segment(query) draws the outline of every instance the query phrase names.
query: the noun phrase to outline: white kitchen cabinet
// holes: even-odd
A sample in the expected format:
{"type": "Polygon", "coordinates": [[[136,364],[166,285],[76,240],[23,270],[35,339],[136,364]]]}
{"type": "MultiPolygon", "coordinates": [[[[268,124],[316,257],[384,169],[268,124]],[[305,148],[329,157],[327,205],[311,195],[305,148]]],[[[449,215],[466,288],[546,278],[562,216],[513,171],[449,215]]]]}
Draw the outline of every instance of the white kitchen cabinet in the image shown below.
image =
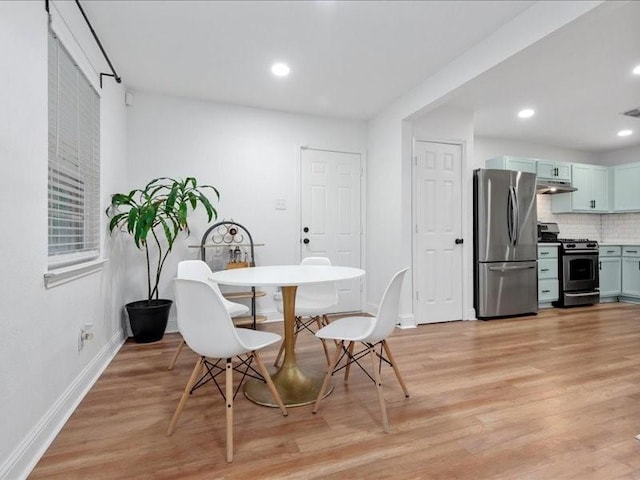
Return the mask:
{"type": "Polygon", "coordinates": [[[603,166],[582,164],[572,164],[571,169],[572,185],[578,190],[574,192],[552,195],[552,213],[567,213],[571,212],[590,213],[605,213],[609,211],[609,169],[603,166]]]}
{"type": "Polygon", "coordinates": [[[571,181],[571,164],[564,162],[557,162],[539,159],[537,162],[537,176],[541,179],[545,179],[563,181],[571,181]]]}
{"type": "Polygon", "coordinates": [[[533,173],[537,173],[537,160],[532,158],[509,156],[503,156],[494,158],[485,161],[485,167],[491,169],[512,170],[533,173]]]}
{"type": "Polygon", "coordinates": [[[558,246],[542,246],[538,245],[538,300],[539,308],[551,307],[551,302],[558,300],[559,296],[558,263],[558,246]]]}
{"type": "Polygon", "coordinates": [[[612,167],[614,187],[613,190],[613,208],[614,212],[627,212],[640,211],[640,163],[633,163],[612,167]]]}
{"type": "Polygon", "coordinates": [[[622,272],[621,246],[601,246],[599,250],[599,286],[601,299],[607,299],[615,301],[621,293],[622,272]]]}
{"type": "Polygon", "coordinates": [[[630,301],[640,301],[640,245],[635,246],[626,246],[622,248],[622,297],[631,297],[630,301]]]}

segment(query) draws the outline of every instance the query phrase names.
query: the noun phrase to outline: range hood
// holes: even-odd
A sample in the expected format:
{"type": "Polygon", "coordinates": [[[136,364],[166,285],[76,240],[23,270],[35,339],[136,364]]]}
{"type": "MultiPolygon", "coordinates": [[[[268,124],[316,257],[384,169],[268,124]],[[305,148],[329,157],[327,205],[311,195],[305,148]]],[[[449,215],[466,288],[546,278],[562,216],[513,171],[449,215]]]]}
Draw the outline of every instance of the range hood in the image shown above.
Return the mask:
{"type": "Polygon", "coordinates": [[[577,191],[577,188],[573,187],[570,182],[566,181],[555,180],[541,179],[537,179],[536,192],[538,194],[555,194],[572,192],[577,191]]]}

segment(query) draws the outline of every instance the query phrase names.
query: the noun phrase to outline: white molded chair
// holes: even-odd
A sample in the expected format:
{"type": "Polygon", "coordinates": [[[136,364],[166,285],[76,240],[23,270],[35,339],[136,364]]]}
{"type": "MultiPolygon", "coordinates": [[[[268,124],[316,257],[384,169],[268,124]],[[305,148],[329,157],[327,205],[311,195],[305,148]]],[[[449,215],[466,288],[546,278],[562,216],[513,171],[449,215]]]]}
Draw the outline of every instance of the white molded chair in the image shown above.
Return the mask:
{"type": "Polygon", "coordinates": [[[331,362],[314,406],[313,413],[317,412],[330,378],[335,373],[343,368],[345,369],[345,382],[348,381],[350,365],[355,362],[370,378],[375,383],[382,415],[384,430],[388,434],[389,428],[380,375],[381,366],[383,362],[391,366],[406,397],[410,397],[408,391],[387,343],[386,338],[391,335],[397,322],[401,287],[407,269],[403,269],[394,275],[383,294],[377,317],[366,317],[362,316],[341,318],[322,328],[316,334],[320,339],[339,341],[335,355],[331,362]],[[370,355],[373,376],[360,364],[359,360],[370,355]],[[354,354],[354,345],[357,341],[365,347],[354,354]],[[342,359],[345,359],[345,365],[338,367],[342,359]],[[344,346],[347,341],[349,346],[344,346]],[[375,350],[379,345],[379,351],[375,350]]]}
{"type": "MultiPolygon", "coordinates": [[[[185,260],[178,263],[177,278],[205,281],[221,296],[223,303],[229,314],[232,318],[249,314],[250,310],[248,306],[229,301],[223,297],[217,283],[211,280],[212,271],[204,261],[200,260],[185,260]]],[[[183,338],[180,343],[169,365],[168,369],[172,371],[185,343],[183,338]]]]}
{"type": "MultiPolygon", "coordinates": [[[[296,321],[294,333],[296,339],[299,332],[303,330],[307,330],[313,333],[312,325],[315,324],[318,330],[329,323],[326,313],[327,314],[331,308],[337,305],[339,301],[336,284],[332,282],[314,285],[303,285],[297,288],[295,303],[295,313],[296,321]]],[[[302,265],[331,265],[330,259],[326,257],[306,257],[299,263],[302,265]]],[[[278,366],[279,362],[284,350],[284,344],[282,344],[273,365],[278,366]]],[[[323,348],[328,365],[330,362],[330,354],[323,339],[322,342],[323,348]]],[[[279,312],[283,313],[283,303],[278,301],[276,306],[279,312]]]]}
{"type": "Polygon", "coordinates": [[[226,401],[226,462],[233,462],[233,401],[247,375],[264,379],[283,415],[287,416],[287,411],[275,386],[258,352],[262,348],[280,341],[282,336],[273,333],[235,327],[223,302],[223,297],[209,286],[207,282],[185,279],[174,279],[175,285],[178,326],[187,344],[199,357],[168,427],[167,435],[171,435],[181,414],[187,399],[196,388],[212,380],[222,392],[216,378],[224,370],[226,387],[223,395],[226,401]],[[234,393],[233,387],[233,369],[242,373],[242,379],[234,393]],[[237,357],[241,363],[237,366],[233,366],[232,357],[237,357]],[[258,372],[251,365],[253,359],[257,362],[258,372]],[[240,365],[244,365],[245,369],[239,370],[240,365]],[[224,361],[224,368],[218,364],[224,361]],[[217,359],[214,363],[209,359],[217,359]]]}

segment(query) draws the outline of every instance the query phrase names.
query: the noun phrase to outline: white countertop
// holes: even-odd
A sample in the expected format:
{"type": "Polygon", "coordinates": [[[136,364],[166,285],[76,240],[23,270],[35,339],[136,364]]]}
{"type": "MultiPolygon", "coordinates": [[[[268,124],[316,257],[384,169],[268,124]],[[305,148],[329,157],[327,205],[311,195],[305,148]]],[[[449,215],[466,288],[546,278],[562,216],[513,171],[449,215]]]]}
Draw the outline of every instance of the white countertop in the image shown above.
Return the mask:
{"type": "Polygon", "coordinates": [[[624,241],[612,241],[602,242],[601,241],[600,246],[636,246],[640,247],[640,241],[633,242],[631,241],[626,240],[624,241]]]}
{"type": "Polygon", "coordinates": [[[536,245],[545,247],[543,246],[555,247],[560,246],[560,243],[558,242],[538,242],[536,245]]]}

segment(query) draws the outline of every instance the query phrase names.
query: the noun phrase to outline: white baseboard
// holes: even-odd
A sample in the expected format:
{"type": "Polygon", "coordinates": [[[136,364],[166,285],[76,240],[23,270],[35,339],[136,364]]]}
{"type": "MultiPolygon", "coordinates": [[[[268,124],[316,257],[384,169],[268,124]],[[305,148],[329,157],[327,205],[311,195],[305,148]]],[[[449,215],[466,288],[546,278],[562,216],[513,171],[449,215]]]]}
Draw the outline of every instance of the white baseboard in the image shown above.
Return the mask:
{"type": "Polygon", "coordinates": [[[405,329],[413,328],[417,328],[414,315],[412,313],[410,314],[403,314],[399,315],[399,323],[398,328],[405,329]]]}
{"type": "Polygon", "coordinates": [[[34,427],[8,458],[0,467],[0,479],[26,479],[39,460],[53,441],[82,400],[123,345],[125,338],[125,332],[118,330],[96,356],[91,360],[34,427]]]}

